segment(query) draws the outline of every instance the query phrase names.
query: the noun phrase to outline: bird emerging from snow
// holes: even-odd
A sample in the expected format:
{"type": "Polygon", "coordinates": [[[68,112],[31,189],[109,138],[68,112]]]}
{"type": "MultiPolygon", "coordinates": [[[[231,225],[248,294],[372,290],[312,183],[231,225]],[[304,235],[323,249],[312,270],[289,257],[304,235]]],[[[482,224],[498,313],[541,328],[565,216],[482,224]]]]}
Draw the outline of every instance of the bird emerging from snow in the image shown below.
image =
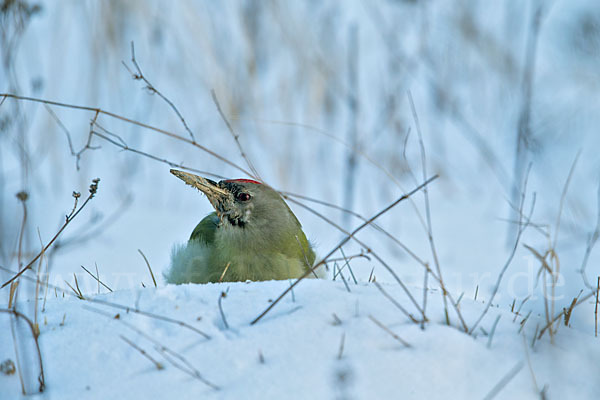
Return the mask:
{"type": "Polygon", "coordinates": [[[172,251],[170,268],[165,274],[167,283],[201,283],[227,281],[258,281],[297,278],[306,273],[314,264],[315,254],[303,231],[299,222],[279,193],[267,185],[253,180],[244,179],[224,180],[217,182],[189,173],[171,169],[172,174],[205,194],[215,210],[199,222],[186,244],[175,246],[172,251]]]}

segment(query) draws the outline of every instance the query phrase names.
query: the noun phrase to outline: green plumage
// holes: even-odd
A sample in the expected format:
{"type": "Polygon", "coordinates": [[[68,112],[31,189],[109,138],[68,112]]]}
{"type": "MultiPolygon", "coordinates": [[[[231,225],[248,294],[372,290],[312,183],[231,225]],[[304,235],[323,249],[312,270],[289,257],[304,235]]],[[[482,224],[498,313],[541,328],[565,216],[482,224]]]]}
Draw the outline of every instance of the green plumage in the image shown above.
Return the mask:
{"type": "Polygon", "coordinates": [[[315,255],[297,219],[278,193],[266,185],[245,181],[222,181],[215,185],[224,191],[217,200],[208,189],[201,187],[217,211],[210,214],[200,221],[193,231],[187,244],[175,246],[172,252],[171,266],[165,277],[168,283],[201,283],[225,281],[259,281],[277,279],[297,278],[304,274],[314,263],[315,255]]]}

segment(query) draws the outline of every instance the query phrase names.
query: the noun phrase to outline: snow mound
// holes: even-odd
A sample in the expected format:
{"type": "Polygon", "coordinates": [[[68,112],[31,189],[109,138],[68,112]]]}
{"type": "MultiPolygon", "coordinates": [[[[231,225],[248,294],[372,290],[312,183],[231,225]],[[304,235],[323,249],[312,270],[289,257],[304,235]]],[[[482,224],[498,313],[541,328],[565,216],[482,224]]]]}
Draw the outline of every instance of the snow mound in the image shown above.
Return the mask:
{"type": "MultiPolygon", "coordinates": [[[[405,317],[371,284],[349,285],[350,293],[342,282],[307,280],[299,285],[254,326],[250,324],[290,283],[286,281],[169,286],[126,291],[90,296],[91,302],[69,297],[48,298],[45,312],[40,315],[41,331],[40,340],[47,386],[45,394],[50,399],[159,398],[247,399],[320,398],[383,399],[480,399],[496,390],[498,399],[538,399],[544,386],[549,399],[593,399],[600,397],[599,374],[600,347],[594,336],[562,327],[552,345],[547,335],[531,346],[536,324],[543,325],[543,318],[531,316],[520,334],[522,317],[493,306],[475,336],[469,336],[455,327],[444,325],[442,304],[439,292],[430,290],[427,311],[430,321],[423,330],[405,317]],[[106,305],[104,301],[183,321],[195,329],[106,305]],[[409,348],[376,323],[374,319],[407,343],[409,348]],[[499,315],[500,319],[490,342],[491,328],[499,315]],[[144,356],[138,349],[143,349],[154,362],[144,356]]],[[[0,375],[0,399],[18,398],[21,392],[18,375],[0,375]]],[[[462,299],[460,305],[466,321],[474,321],[483,309],[483,302],[462,299]]],[[[0,329],[0,356],[14,358],[10,329],[0,329]]],[[[401,302],[408,303],[396,285],[383,285],[384,289],[401,302]]],[[[421,298],[422,290],[414,288],[415,296],[421,298]]]]}

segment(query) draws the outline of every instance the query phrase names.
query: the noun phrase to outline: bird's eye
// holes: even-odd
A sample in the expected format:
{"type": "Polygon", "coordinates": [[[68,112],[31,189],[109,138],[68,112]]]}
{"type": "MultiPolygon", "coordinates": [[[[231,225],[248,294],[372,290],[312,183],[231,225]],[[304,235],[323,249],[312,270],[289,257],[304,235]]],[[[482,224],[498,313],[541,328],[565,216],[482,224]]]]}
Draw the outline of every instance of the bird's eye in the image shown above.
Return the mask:
{"type": "Polygon", "coordinates": [[[251,199],[251,195],[247,193],[242,192],[237,195],[237,200],[244,202],[249,200],[251,199]]]}

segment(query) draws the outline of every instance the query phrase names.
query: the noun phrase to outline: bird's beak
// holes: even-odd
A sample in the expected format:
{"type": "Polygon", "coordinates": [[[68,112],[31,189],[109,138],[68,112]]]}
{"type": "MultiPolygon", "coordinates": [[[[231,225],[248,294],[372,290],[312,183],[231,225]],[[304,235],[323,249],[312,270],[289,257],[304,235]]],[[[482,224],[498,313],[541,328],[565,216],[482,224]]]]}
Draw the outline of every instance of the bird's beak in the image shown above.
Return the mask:
{"type": "Polygon", "coordinates": [[[187,184],[196,188],[205,194],[217,212],[221,208],[217,206],[232,196],[230,192],[219,187],[216,182],[193,174],[173,169],[169,171],[177,177],[182,180],[187,184]]]}

